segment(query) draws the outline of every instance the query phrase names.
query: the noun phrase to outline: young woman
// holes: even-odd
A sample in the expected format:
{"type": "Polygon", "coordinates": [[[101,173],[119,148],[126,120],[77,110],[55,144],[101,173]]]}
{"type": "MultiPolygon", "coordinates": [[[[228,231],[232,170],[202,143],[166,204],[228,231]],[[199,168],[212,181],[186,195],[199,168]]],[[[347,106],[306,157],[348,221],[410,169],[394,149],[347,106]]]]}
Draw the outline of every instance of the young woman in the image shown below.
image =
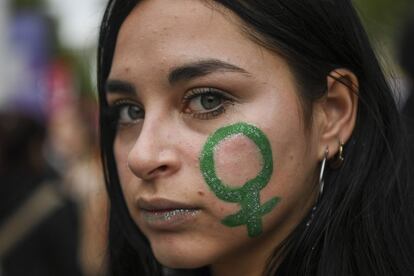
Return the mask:
{"type": "Polygon", "coordinates": [[[171,273],[223,275],[414,275],[412,187],[408,185],[400,120],[389,88],[350,0],[314,0],[234,1],[184,0],[118,1],[109,1],[101,28],[98,58],[98,85],[101,110],[101,142],[108,192],[111,200],[110,223],[110,266],[112,275],[163,275],[171,273]]]}

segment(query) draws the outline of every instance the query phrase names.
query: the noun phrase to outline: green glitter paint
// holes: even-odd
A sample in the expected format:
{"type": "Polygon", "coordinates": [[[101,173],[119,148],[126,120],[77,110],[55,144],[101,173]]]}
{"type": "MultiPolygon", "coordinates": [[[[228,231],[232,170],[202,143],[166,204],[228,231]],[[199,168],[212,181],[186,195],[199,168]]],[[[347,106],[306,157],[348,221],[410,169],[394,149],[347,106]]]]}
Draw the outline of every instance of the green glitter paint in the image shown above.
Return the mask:
{"type": "Polygon", "coordinates": [[[225,225],[231,227],[246,225],[249,237],[256,237],[262,233],[262,217],[273,209],[279,202],[280,198],[275,197],[262,205],[260,203],[260,191],[268,184],[273,172],[273,163],[271,147],[269,141],[263,132],[256,127],[245,123],[236,123],[236,124],[221,128],[209,137],[203,148],[200,158],[200,166],[202,174],[206,182],[217,197],[222,200],[228,202],[240,204],[241,210],[235,214],[225,217],[221,222],[225,225]],[[259,149],[262,156],[262,169],[256,177],[246,182],[242,187],[238,188],[230,187],[224,184],[218,177],[215,170],[214,153],[217,146],[224,140],[240,134],[241,134],[252,140],[259,149]]]}

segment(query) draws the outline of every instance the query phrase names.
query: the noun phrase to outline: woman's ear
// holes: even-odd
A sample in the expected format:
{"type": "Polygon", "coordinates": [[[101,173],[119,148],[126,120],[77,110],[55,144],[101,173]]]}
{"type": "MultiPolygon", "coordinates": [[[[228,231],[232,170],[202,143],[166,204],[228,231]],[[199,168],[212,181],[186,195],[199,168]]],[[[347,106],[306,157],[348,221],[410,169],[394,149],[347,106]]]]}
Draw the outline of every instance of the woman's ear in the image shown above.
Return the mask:
{"type": "Polygon", "coordinates": [[[327,76],[327,92],[325,97],[321,100],[316,102],[315,110],[318,110],[320,117],[319,125],[320,129],[320,141],[319,145],[320,158],[321,160],[327,148],[329,152],[328,159],[332,158],[338,151],[341,143],[344,144],[348,141],[352,133],[356,123],[358,104],[358,97],[359,83],[357,78],[354,73],[346,69],[336,69],[327,76]]]}

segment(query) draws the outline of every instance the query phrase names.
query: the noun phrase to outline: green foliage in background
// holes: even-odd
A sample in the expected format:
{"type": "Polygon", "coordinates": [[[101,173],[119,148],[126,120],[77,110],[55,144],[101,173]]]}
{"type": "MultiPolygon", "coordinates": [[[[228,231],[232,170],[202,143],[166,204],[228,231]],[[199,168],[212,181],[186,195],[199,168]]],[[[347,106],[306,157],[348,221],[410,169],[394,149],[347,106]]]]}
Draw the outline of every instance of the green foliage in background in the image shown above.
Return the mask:
{"type": "MultiPolygon", "coordinates": [[[[46,6],[46,4],[44,0],[11,0],[10,2],[13,10],[24,9],[31,9],[44,10],[46,6]]],[[[0,0],[3,1],[5,0],[0,0]]]]}
{"type": "Polygon", "coordinates": [[[414,17],[414,0],[352,0],[360,15],[365,26],[382,65],[386,72],[392,75],[399,74],[398,58],[400,49],[400,41],[403,28],[409,17],[414,17]]]}
{"type": "Polygon", "coordinates": [[[374,37],[379,40],[389,40],[397,38],[405,21],[408,16],[414,16],[414,0],[353,0],[354,3],[358,10],[371,37],[374,37]]]}

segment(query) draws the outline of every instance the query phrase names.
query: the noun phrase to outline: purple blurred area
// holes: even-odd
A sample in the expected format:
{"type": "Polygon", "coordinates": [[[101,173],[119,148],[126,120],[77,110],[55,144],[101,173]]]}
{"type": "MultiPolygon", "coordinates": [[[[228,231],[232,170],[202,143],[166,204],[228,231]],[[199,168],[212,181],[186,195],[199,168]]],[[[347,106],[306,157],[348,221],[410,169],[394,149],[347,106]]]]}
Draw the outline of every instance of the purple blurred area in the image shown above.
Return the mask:
{"type": "Polygon", "coordinates": [[[45,121],[47,109],[47,101],[48,89],[47,82],[49,75],[48,69],[51,58],[51,43],[49,26],[47,20],[43,15],[31,10],[24,10],[22,11],[17,11],[10,22],[10,44],[21,65],[21,71],[15,86],[12,90],[5,109],[17,111],[22,113],[41,122],[45,121]]]}

